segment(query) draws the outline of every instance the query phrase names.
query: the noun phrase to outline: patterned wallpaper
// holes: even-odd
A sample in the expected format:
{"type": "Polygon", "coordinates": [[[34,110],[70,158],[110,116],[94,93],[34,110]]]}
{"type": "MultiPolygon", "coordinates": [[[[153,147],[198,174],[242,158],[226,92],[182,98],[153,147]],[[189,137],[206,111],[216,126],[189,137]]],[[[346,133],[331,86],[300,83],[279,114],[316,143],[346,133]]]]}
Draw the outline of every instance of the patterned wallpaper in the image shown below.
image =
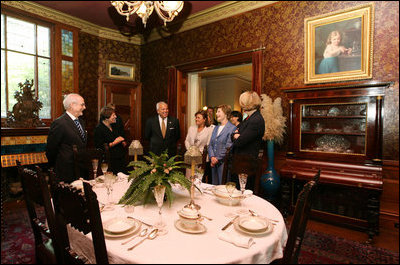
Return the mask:
{"type": "MultiPolygon", "coordinates": [[[[304,19],[315,16],[369,3],[365,1],[351,1],[347,2],[333,1],[296,1],[290,2],[282,1],[274,4],[238,15],[166,38],[142,46],[142,73],[141,78],[143,85],[142,110],[143,122],[151,115],[155,114],[154,106],[157,101],[167,99],[167,81],[168,75],[167,66],[233,53],[242,50],[257,48],[265,45],[264,56],[262,93],[266,93],[273,98],[284,95],[279,88],[293,86],[304,86],[304,19]]],[[[383,149],[384,159],[399,160],[399,126],[398,122],[399,90],[399,2],[375,2],[375,20],[374,41],[373,80],[386,81],[395,81],[395,85],[387,91],[385,99],[384,126],[384,145],[383,149]]],[[[288,103],[285,99],[283,103],[286,114],[288,103]]]]}
{"type": "Polygon", "coordinates": [[[140,82],[140,47],[137,45],[101,38],[82,32],[79,35],[79,88],[80,94],[85,98],[86,108],[84,115],[87,126],[89,145],[93,144],[90,140],[93,140],[93,131],[98,122],[98,112],[97,108],[98,104],[98,79],[106,77],[106,61],[108,60],[128,63],[132,63],[136,65],[136,71],[135,73],[136,81],[140,82]]]}

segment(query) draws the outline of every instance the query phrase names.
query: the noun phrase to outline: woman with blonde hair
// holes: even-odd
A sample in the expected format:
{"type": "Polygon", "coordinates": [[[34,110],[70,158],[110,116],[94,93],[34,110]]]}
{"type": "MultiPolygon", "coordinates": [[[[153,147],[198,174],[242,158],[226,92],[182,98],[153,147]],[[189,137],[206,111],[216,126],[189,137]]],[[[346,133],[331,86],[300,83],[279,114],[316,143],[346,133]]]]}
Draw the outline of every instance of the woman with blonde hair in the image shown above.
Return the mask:
{"type": "MultiPolygon", "coordinates": [[[[232,137],[233,144],[232,145],[232,154],[242,154],[251,156],[256,159],[258,157],[259,149],[262,143],[262,138],[264,134],[265,128],[265,123],[263,118],[260,112],[261,103],[261,99],[259,95],[254,91],[246,91],[240,95],[239,102],[241,107],[247,115],[246,119],[241,122],[239,127],[234,133],[232,137]]],[[[246,187],[247,186],[252,189],[254,189],[254,176],[249,176],[246,187]]],[[[238,183],[237,176],[232,176],[232,180],[238,183]]]]}

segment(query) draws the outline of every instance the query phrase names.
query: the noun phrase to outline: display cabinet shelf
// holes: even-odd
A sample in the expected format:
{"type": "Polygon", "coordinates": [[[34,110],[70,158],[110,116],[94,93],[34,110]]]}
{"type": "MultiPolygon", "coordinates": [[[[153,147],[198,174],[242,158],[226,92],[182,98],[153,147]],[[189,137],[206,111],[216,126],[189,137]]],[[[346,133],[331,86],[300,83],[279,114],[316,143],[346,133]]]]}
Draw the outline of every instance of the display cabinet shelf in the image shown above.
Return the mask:
{"type": "Polygon", "coordinates": [[[348,83],[281,88],[289,100],[288,141],[287,160],[280,170],[282,194],[281,211],[286,215],[292,211],[298,193],[304,184],[312,178],[319,169],[321,170],[320,185],[320,194],[313,207],[312,217],[338,224],[365,230],[369,236],[369,242],[379,231],[379,208],[380,196],[383,187],[382,174],[382,124],[383,100],[386,88],[392,84],[391,82],[354,82],[348,83]]]}

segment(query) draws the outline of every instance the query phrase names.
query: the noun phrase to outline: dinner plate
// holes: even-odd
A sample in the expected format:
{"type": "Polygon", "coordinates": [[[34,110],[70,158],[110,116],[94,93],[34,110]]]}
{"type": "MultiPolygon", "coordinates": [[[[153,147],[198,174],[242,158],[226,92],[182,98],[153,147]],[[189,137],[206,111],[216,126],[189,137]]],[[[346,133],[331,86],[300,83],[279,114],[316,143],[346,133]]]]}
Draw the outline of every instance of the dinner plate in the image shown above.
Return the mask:
{"type": "Polygon", "coordinates": [[[179,230],[186,233],[196,234],[203,233],[207,231],[207,229],[204,225],[200,223],[196,226],[193,228],[188,228],[182,223],[180,219],[179,219],[175,221],[175,227],[179,230]]]}
{"type": "Polygon", "coordinates": [[[133,219],[123,218],[118,217],[111,219],[103,223],[103,228],[105,236],[114,238],[117,237],[122,237],[134,234],[135,233],[140,229],[141,223],[133,219]]]}
{"type": "Polygon", "coordinates": [[[270,233],[273,231],[274,227],[270,221],[269,224],[265,230],[257,232],[253,232],[246,229],[243,229],[239,224],[241,219],[245,217],[239,217],[239,218],[235,220],[233,224],[234,224],[234,228],[238,231],[242,233],[254,236],[262,236],[270,233]]]}
{"type": "Polygon", "coordinates": [[[258,232],[262,232],[264,231],[269,227],[270,223],[268,219],[257,216],[244,216],[239,219],[238,224],[241,229],[256,233],[258,232]]]}

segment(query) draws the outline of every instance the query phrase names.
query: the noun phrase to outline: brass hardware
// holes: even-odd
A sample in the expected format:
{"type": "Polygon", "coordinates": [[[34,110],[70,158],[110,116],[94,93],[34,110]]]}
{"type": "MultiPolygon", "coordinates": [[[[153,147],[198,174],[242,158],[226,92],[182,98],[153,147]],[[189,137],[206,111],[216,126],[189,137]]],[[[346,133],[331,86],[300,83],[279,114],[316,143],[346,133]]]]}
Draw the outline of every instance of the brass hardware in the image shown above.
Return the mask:
{"type": "Polygon", "coordinates": [[[372,159],[372,161],[379,162],[383,161],[382,160],[377,158],[376,159],[372,159]]]}
{"type": "Polygon", "coordinates": [[[377,100],[382,100],[382,96],[377,96],[377,100]]]}
{"type": "Polygon", "coordinates": [[[287,152],[287,155],[291,155],[295,153],[292,152],[287,152]]]}
{"type": "Polygon", "coordinates": [[[296,174],[293,174],[292,178],[295,179],[296,179],[296,174]]]}
{"type": "Polygon", "coordinates": [[[292,104],[294,103],[294,100],[290,99],[292,100],[289,100],[289,103],[292,104]]]}

